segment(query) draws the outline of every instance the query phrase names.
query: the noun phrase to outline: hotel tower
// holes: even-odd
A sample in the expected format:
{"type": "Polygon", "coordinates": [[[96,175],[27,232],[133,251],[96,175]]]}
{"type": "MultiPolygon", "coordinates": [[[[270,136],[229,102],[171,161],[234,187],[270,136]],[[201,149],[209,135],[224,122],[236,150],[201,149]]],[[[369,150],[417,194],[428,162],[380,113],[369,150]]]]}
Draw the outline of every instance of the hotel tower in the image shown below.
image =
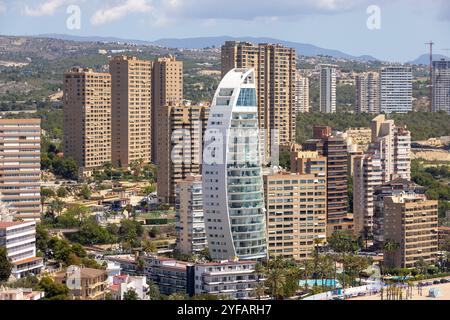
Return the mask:
{"type": "Polygon", "coordinates": [[[259,139],[257,100],[254,69],[233,69],[225,75],[214,96],[204,140],[205,144],[203,162],[203,193],[206,230],[209,250],[213,259],[220,260],[234,259],[245,260],[261,260],[267,258],[266,228],[261,159],[259,139]]]}

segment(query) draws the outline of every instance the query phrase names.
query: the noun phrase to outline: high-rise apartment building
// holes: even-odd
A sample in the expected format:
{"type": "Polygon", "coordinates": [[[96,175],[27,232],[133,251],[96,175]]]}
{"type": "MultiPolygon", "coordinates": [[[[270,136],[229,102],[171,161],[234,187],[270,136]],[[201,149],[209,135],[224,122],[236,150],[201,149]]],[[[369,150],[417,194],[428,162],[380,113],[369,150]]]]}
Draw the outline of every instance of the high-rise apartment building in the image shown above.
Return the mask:
{"type": "Polygon", "coordinates": [[[383,183],[382,174],[382,167],[380,159],[375,156],[365,154],[363,155],[355,156],[353,160],[353,183],[354,229],[354,233],[357,237],[364,233],[367,234],[373,234],[374,214],[374,196],[375,188],[379,186],[383,183]]]}
{"type": "Polygon", "coordinates": [[[79,168],[79,177],[91,175],[94,170],[99,168],[106,163],[111,162],[111,77],[109,73],[101,73],[95,72],[91,69],[74,68],[64,75],[64,105],[63,109],[64,117],[64,139],[63,143],[65,156],[75,159],[79,168]]]}
{"type": "Polygon", "coordinates": [[[385,115],[380,115],[373,119],[371,124],[372,136],[372,142],[367,152],[362,156],[356,156],[353,163],[354,203],[355,234],[359,235],[363,232],[366,234],[373,235],[374,227],[374,188],[390,181],[400,178],[407,180],[411,180],[411,160],[410,156],[411,144],[411,133],[404,127],[396,126],[393,120],[386,120],[385,115]]]}
{"type": "Polygon", "coordinates": [[[176,184],[184,179],[191,174],[201,174],[201,164],[203,148],[203,137],[207,127],[209,111],[209,107],[205,106],[197,106],[169,105],[158,109],[158,119],[157,128],[158,134],[157,147],[159,156],[157,163],[158,167],[157,176],[158,186],[157,190],[158,196],[163,202],[170,203],[174,203],[176,196],[176,184]]]}
{"type": "MultiPolygon", "coordinates": [[[[222,48],[222,77],[233,68],[254,68],[257,93],[258,105],[259,127],[267,130],[266,139],[270,151],[274,142],[280,145],[287,145],[295,139],[295,118],[296,114],[295,105],[296,76],[297,66],[297,55],[295,49],[273,44],[264,44],[254,45],[250,43],[242,42],[228,41],[222,48]],[[277,130],[278,134],[270,131],[277,130]]],[[[267,151],[267,156],[271,153],[267,151]]]]}
{"type": "Polygon", "coordinates": [[[356,94],[355,109],[355,113],[360,114],[365,113],[376,114],[380,114],[380,80],[379,73],[373,72],[370,72],[357,75],[355,80],[356,84],[356,94]]]}
{"type": "Polygon", "coordinates": [[[198,175],[191,175],[184,180],[179,182],[177,186],[176,209],[176,217],[177,245],[177,251],[178,251],[184,254],[190,254],[201,251],[207,247],[204,218],[203,205],[202,177],[198,175]]]}
{"type": "Polygon", "coordinates": [[[380,111],[385,114],[396,113],[407,113],[412,111],[412,71],[411,67],[401,66],[391,66],[381,68],[380,83],[380,104],[381,106],[380,111]]]}
{"type": "Polygon", "coordinates": [[[346,140],[342,137],[337,135],[333,136],[332,131],[330,127],[314,127],[314,139],[308,140],[303,145],[303,150],[318,151],[319,155],[327,157],[327,218],[328,234],[331,235],[334,231],[343,230],[343,224],[347,225],[348,209],[348,196],[347,192],[348,184],[348,153],[346,140]]]}
{"type": "Polygon", "coordinates": [[[11,214],[17,218],[25,220],[39,220],[41,211],[40,177],[41,159],[40,149],[41,135],[40,119],[0,119],[0,200],[1,204],[11,214]]]}
{"type": "Polygon", "coordinates": [[[369,149],[369,152],[378,153],[382,162],[383,174],[383,182],[387,182],[398,178],[402,178],[407,180],[411,180],[411,133],[405,127],[397,126],[395,125],[394,120],[386,120],[386,115],[380,115],[373,119],[371,124],[372,136],[372,144],[369,149]]]}
{"type": "Polygon", "coordinates": [[[433,62],[433,85],[432,108],[432,112],[445,111],[450,115],[450,60],[441,59],[443,60],[433,62]]]}
{"type": "Polygon", "coordinates": [[[375,188],[374,197],[374,205],[373,228],[374,245],[379,249],[382,249],[384,244],[384,200],[386,197],[401,196],[405,195],[408,196],[425,195],[426,189],[425,188],[405,179],[399,178],[392,181],[383,184],[375,188]]]}
{"type": "Polygon", "coordinates": [[[311,108],[310,104],[309,85],[309,78],[297,71],[295,81],[295,113],[308,113],[311,108]]]}
{"type": "Polygon", "coordinates": [[[28,222],[0,222],[0,247],[6,248],[8,260],[11,262],[12,266],[11,274],[17,279],[25,277],[29,274],[39,274],[43,266],[43,259],[39,257],[36,257],[36,221],[30,221],[28,222]]]}
{"type": "Polygon", "coordinates": [[[153,163],[157,163],[157,158],[158,124],[158,114],[160,110],[168,105],[181,105],[183,101],[183,61],[177,61],[174,56],[165,57],[156,59],[153,64],[152,85],[152,159],[153,163]]]}
{"type": "Polygon", "coordinates": [[[297,153],[297,162],[301,168],[299,173],[272,173],[264,176],[264,186],[267,215],[267,225],[268,247],[270,257],[281,257],[287,259],[303,260],[311,258],[317,240],[326,243],[327,221],[326,162],[326,158],[307,152],[307,154],[297,153]]]}
{"type": "Polygon", "coordinates": [[[336,86],[337,70],[337,66],[333,65],[321,65],[320,68],[320,112],[325,113],[336,113],[336,86]]]}
{"type": "Polygon", "coordinates": [[[399,195],[401,196],[384,197],[384,237],[385,241],[394,241],[399,247],[392,251],[385,251],[384,256],[384,260],[387,266],[401,268],[414,268],[417,262],[423,259],[426,263],[431,264],[435,263],[438,249],[438,201],[429,200],[423,195],[399,195]]]}
{"type": "Polygon", "coordinates": [[[209,250],[212,257],[219,260],[226,260],[236,258],[243,260],[262,260],[267,258],[266,226],[259,136],[255,73],[253,69],[232,69],[222,80],[217,90],[211,107],[204,147],[203,168],[203,186],[205,221],[209,250]]]}
{"type": "Polygon", "coordinates": [[[112,160],[113,164],[123,167],[127,167],[134,162],[150,163],[151,159],[151,149],[152,87],[152,62],[141,60],[135,57],[123,56],[117,56],[110,60],[109,66],[111,75],[112,97],[112,160]]]}

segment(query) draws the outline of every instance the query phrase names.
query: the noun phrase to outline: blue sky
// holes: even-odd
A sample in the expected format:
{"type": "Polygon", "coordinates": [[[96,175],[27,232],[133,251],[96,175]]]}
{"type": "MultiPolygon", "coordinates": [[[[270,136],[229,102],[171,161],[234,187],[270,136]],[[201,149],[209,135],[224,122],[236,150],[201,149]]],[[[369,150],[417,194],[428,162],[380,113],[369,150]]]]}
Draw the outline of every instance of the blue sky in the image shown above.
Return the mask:
{"type": "Polygon", "coordinates": [[[428,51],[424,43],[432,39],[436,43],[435,53],[450,54],[441,49],[450,48],[450,0],[218,0],[0,0],[0,35],[32,35],[50,33],[56,33],[86,36],[111,36],[132,39],[153,40],[169,37],[179,38],[222,35],[241,36],[264,36],[317,45],[322,47],[340,50],[353,55],[369,54],[381,59],[393,61],[409,61],[428,51]],[[366,11],[371,4],[380,7],[381,30],[369,30],[366,23],[369,17],[366,11]],[[66,22],[69,16],[66,11],[70,5],[77,5],[81,11],[80,29],[69,30],[66,26],[66,22]]]}

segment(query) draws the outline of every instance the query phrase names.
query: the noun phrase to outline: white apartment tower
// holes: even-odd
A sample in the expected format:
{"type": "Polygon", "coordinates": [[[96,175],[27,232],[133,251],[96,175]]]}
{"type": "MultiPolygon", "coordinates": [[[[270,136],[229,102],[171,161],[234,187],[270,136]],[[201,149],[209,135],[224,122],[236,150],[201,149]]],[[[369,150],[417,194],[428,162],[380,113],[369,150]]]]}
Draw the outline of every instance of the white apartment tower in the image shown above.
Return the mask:
{"type": "Polygon", "coordinates": [[[309,83],[309,78],[297,71],[295,81],[295,109],[296,113],[308,113],[310,110],[310,106],[309,83]]]}
{"type": "Polygon", "coordinates": [[[372,152],[378,152],[382,162],[383,174],[383,183],[385,183],[398,178],[402,178],[407,180],[411,180],[411,159],[410,155],[411,149],[411,134],[405,127],[397,126],[395,125],[394,120],[386,120],[385,115],[380,115],[372,120],[372,144],[370,148],[372,152]]]}
{"type": "Polygon", "coordinates": [[[325,113],[336,113],[336,80],[337,66],[331,65],[321,65],[320,74],[320,112],[325,113]]]}
{"type": "Polygon", "coordinates": [[[356,76],[356,94],[355,113],[360,114],[364,113],[375,114],[380,114],[380,82],[379,73],[373,72],[368,72],[356,76]]]}
{"type": "Polygon", "coordinates": [[[370,233],[373,233],[374,201],[374,196],[375,188],[379,186],[383,183],[382,167],[380,159],[376,156],[368,155],[359,155],[354,158],[353,165],[353,169],[354,175],[353,180],[354,223],[354,234],[358,236],[365,230],[370,233]]]}
{"type": "Polygon", "coordinates": [[[203,207],[202,176],[198,175],[191,175],[178,183],[176,189],[176,217],[177,245],[177,251],[178,251],[184,254],[190,254],[201,251],[207,247],[204,218],[203,207]]]}
{"type": "Polygon", "coordinates": [[[267,259],[267,250],[265,212],[258,119],[257,100],[254,69],[232,69],[223,78],[217,90],[213,100],[208,123],[208,128],[205,134],[205,143],[203,161],[203,191],[205,222],[209,250],[213,259],[220,260],[238,259],[243,260],[262,260],[267,259]]]}
{"type": "Polygon", "coordinates": [[[401,66],[389,66],[381,69],[380,82],[380,94],[381,112],[386,114],[395,113],[407,113],[412,111],[412,71],[411,67],[401,66]]]}
{"type": "Polygon", "coordinates": [[[433,62],[433,87],[432,112],[446,111],[450,115],[450,60],[443,60],[433,62]]]}

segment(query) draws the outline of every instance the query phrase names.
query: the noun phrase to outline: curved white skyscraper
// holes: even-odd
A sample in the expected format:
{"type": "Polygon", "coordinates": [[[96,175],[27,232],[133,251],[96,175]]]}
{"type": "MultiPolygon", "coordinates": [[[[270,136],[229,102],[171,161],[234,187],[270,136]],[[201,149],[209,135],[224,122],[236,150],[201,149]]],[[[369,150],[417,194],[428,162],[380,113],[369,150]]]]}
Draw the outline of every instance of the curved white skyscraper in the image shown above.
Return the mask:
{"type": "Polygon", "coordinates": [[[206,231],[209,251],[213,259],[222,260],[238,258],[242,260],[259,260],[267,258],[265,211],[263,191],[262,170],[259,146],[259,136],[255,77],[253,69],[233,69],[227,73],[221,82],[217,90],[211,107],[207,130],[204,137],[203,180],[204,210],[206,231]]]}

